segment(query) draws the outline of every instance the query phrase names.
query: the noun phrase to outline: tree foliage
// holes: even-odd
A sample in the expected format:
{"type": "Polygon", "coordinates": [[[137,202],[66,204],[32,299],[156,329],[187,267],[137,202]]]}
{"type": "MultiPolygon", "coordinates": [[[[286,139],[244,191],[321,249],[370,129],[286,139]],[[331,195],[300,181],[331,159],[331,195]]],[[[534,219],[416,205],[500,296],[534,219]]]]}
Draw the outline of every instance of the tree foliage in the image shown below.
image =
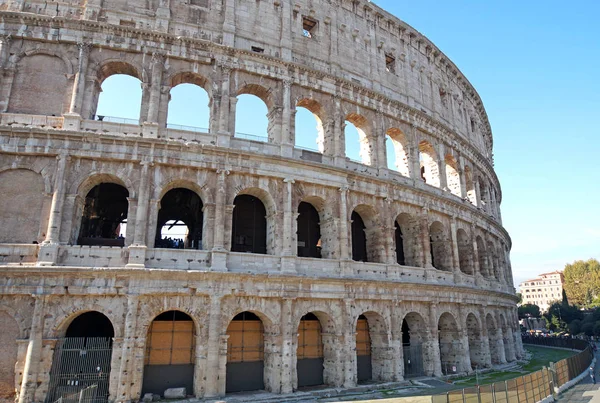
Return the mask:
{"type": "Polygon", "coordinates": [[[530,304],[526,304],[519,307],[518,308],[518,315],[519,319],[530,318],[537,318],[541,317],[540,312],[540,308],[536,305],[530,304]]]}
{"type": "Polygon", "coordinates": [[[588,308],[592,306],[594,302],[600,302],[597,297],[600,297],[600,262],[595,259],[590,259],[586,261],[579,260],[565,266],[564,273],[565,282],[564,287],[568,301],[572,304],[588,308]]]}
{"type": "MultiPolygon", "coordinates": [[[[568,325],[575,320],[583,320],[583,313],[575,306],[571,306],[567,304],[563,304],[562,302],[555,302],[550,306],[548,310],[544,315],[547,321],[547,326],[550,330],[557,331],[565,331],[569,330],[568,325]]],[[[593,324],[592,326],[592,332],[593,330],[593,324]]]]}

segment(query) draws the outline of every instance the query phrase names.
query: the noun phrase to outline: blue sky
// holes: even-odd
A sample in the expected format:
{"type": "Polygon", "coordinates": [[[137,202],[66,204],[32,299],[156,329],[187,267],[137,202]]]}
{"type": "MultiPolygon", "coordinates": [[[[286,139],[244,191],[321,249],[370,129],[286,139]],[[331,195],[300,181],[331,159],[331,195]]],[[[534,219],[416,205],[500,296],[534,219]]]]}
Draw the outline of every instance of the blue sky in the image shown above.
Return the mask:
{"type": "MultiPolygon", "coordinates": [[[[459,67],[479,93],[488,113],[494,136],[495,167],[503,189],[502,211],[504,223],[514,242],[511,254],[515,284],[542,272],[556,270],[577,259],[600,258],[600,215],[597,208],[600,195],[600,130],[594,122],[600,115],[600,25],[596,20],[600,13],[600,2],[588,0],[569,3],[561,1],[542,1],[422,0],[416,1],[380,0],[375,3],[405,21],[430,39],[459,67]]],[[[201,127],[208,127],[207,97],[201,90],[179,86],[172,91],[169,123],[201,127]]],[[[106,81],[102,87],[108,95],[110,84],[131,95],[127,97],[113,97],[100,103],[98,114],[136,118],[140,112],[134,95],[140,92],[139,83],[120,79],[106,81]]],[[[266,108],[249,97],[238,102],[236,131],[256,135],[266,135],[266,108]]],[[[309,112],[301,110],[297,115],[297,133],[301,134],[300,146],[316,148],[316,122],[309,112]]],[[[347,135],[356,142],[357,133],[350,128],[347,135]]],[[[359,159],[357,149],[352,147],[349,157],[359,159]]]]}

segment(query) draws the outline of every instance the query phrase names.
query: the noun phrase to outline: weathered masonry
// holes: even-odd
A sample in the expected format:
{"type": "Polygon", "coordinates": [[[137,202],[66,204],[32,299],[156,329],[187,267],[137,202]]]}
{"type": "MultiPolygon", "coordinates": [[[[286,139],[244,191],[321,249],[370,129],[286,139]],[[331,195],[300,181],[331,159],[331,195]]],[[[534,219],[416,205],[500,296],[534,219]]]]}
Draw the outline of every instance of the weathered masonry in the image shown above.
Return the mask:
{"type": "Polygon", "coordinates": [[[23,402],[53,402],[88,389],[99,402],[129,402],[170,387],[186,386],[188,393],[203,398],[259,389],[281,394],[316,385],[351,387],[362,381],[394,381],[416,376],[462,373],[517,359],[522,355],[509,256],[511,241],[500,220],[501,188],[493,168],[491,131],[481,100],[469,82],[431,42],[402,21],[365,0],[242,0],[78,1],[0,0],[0,359],[0,399],[23,402]],[[142,87],[139,122],[117,121],[95,116],[103,81],[116,73],[137,77],[142,87]],[[167,125],[171,89],[183,83],[203,87],[211,101],[208,129],[167,125]],[[269,123],[262,142],[235,134],[236,99],[246,93],[259,97],[267,107],[269,123]],[[295,114],[301,108],[310,110],[318,121],[318,152],[296,147],[295,114]],[[351,123],[359,131],[361,162],[347,158],[343,128],[351,123]],[[186,228],[181,240],[164,237],[164,227],[186,228]],[[388,168],[385,140],[393,142],[395,169],[388,168]]]}

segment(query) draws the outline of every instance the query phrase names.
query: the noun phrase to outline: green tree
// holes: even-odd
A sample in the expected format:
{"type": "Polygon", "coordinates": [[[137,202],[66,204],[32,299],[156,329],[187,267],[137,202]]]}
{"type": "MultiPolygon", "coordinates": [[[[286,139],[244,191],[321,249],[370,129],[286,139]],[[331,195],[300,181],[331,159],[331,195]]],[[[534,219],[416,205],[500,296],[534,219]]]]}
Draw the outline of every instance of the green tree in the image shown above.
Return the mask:
{"type": "Polygon", "coordinates": [[[541,317],[540,312],[540,308],[536,305],[530,304],[526,304],[518,307],[518,315],[519,319],[529,318],[529,317],[533,318],[537,318],[541,317]]]}
{"type": "Polygon", "coordinates": [[[590,259],[586,261],[579,260],[565,266],[564,273],[565,282],[564,287],[565,293],[570,303],[576,305],[586,307],[590,307],[595,298],[600,295],[600,262],[595,259],[590,259]]]}
{"type": "MultiPolygon", "coordinates": [[[[577,307],[564,304],[560,302],[555,302],[550,306],[548,310],[544,315],[547,321],[547,326],[550,330],[557,331],[567,330],[568,329],[567,325],[575,320],[583,320],[583,314],[577,307]]],[[[593,323],[592,328],[593,330],[593,323]]]]}
{"type": "Polygon", "coordinates": [[[600,321],[599,321],[597,322],[596,322],[593,328],[593,334],[596,336],[600,336],[600,321]]]}
{"type": "Polygon", "coordinates": [[[587,323],[582,326],[582,332],[586,334],[587,336],[591,336],[594,335],[594,324],[592,323],[587,323]]]}
{"type": "Polygon", "coordinates": [[[568,326],[569,331],[572,335],[576,335],[580,333],[582,328],[582,321],[578,319],[576,319],[569,323],[568,326]]]}

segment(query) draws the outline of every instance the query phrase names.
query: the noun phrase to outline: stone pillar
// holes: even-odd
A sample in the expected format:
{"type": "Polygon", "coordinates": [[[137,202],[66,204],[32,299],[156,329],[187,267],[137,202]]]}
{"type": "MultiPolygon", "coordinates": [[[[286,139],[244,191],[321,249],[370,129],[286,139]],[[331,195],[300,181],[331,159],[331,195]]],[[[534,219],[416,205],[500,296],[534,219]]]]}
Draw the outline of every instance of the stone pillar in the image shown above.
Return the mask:
{"type": "Polygon", "coordinates": [[[37,263],[39,266],[52,265],[56,264],[58,257],[58,253],[63,209],[65,197],[65,177],[66,167],[70,157],[63,154],[57,157],[57,167],[54,179],[54,187],[46,237],[41,246],[37,263]]]}
{"type": "Polygon", "coordinates": [[[46,296],[37,294],[34,296],[35,302],[27,350],[23,372],[20,392],[18,398],[18,403],[29,403],[35,401],[35,393],[37,388],[38,370],[41,359],[42,347],[43,319],[43,314],[46,296]]]}
{"type": "Polygon", "coordinates": [[[470,373],[472,372],[472,365],[470,357],[470,348],[469,344],[468,333],[466,329],[462,328],[463,329],[459,329],[459,335],[462,348],[462,352],[460,360],[463,372],[470,373]]]}
{"type": "Polygon", "coordinates": [[[433,365],[433,376],[440,377],[442,376],[442,370],[440,352],[438,329],[437,312],[437,304],[433,303],[430,303],[429,308],[429,322],[428,339],[426,349],[428,350],[427,354],[430,358],[431,362],[433,365]]]}
{"type": "Polygon", "coordinates": [[[405,370],[404,365],[404,357],[402,326],[402,320],[405,316],[405,312],[398,313],[394,306],[391,317],[391,324],[390,347],[393,360],[393,368],[394,374],[393,381],[402,382],[404,379],[405,370]]]}
{"type": "Polygon", "coordinates": [[[334,150],[333,154],[334,156],[334,164],[339,167],[345,168],[346,164],[345,135],[345,121],[342,112],[341,100],[339,96],[334,96],[333,101],[335,109],[334,114],[333,140],[334,150]]]}
{"type": "Polygon", "coordinates": [[[340,195],[340,223],[339,227],[340,235],[339,233],[340,247],[340,260],[347,260],[351,259],[351,252],[349,244],[348,214],[347,207],[347,197],[349,188],[345,186],[339,189],[340,195]]]}
{"type": "Polygon", "coordinates": [[[450,224],[451,238],[452,248],[453,264],[454,280],[457,284],[460,280],[461,269],[460,266],[460,259],[458,246],[457,233],[457,220],[455,216],[453,216],[450,224]]]}
{"type": "Polygon", "coordinates": [[[291,90],[292,81],[286,78],[283,82],[283,93],[281,119],[281,139],[280,143],[281,145],[280,152],[282,157],[288,158],[292,157],[295,140],[295,133],[291,130],[292,124],[291,90]]]}
{"type": "Polygon", "coordinates": [[[9,60],[10,52],[10,46],[12,38],[13,37],[9,34],[10,35],[0,35],[0,69],[4,69],[6,67],[9,60]]]}
{"type": "Polygon", "coordinates": [[[227,271],[226,264],[227,251],[225,247],[225,230],[227,223],[226,208],[227,183],[226,179],[230,172],[225,169],[219,169],[216,171],[217,177],[217,185],[215,195],[215,208],[214,227],[212,230],[214,234],[214,243],[212,252],[211,271],[227,271]]]}
{"type": "Polygon", "coordinates": [[[292,321],[292,300],[288,298],[283,298],[281,305],[281,318],[280,322],[281,330],[281,376],[280,374],[281,383],[280,392],[283,394],[292,393],[295,380],[293,378],[296,373],[295,367],[296,365],[296,351],[294,351],[294,335],[297,334],[297,329],[294,328],[292,321]]]}
{"type": "Polygon", "coordinates": [[[91,45],[87,43],[81,42],[77,44],[79,49],[78,62],[78,68],[75,77],[69,111],[70,114],[74,114],[81,115],[85,88],[86,75],[89,58],[89,52],[91,45]]]}
{"type": "Polygon", "coordinates": [[[488,368],[492,366],[490,345],[489,342],[489,335],[487,329],[487,324],[485,312],[484,308],[480,306],[479,313],[481,325],[481,336],[480,340],[481,342],[482,360],[484,361],[484,365],[488,368]]]}
{"type": "Polygon", "coordinates": [[[479,254],[476,239],[475,225],[471,225],[470,238],[471,236],[473,251],[473,264],[475,284],[479,284],[481,276],[481,268],[479,262],[479,254]]]}
{"type": "Polygon", "coordinates": [[[280,2],[281,24],[280,53],[282,61],[283,60],[290,62],[292,61],[292,18],[291,2],[285,2],[280,2]]]}
{"type": "Polygon", "coordinates": [[[143,133],[144,137],[154,138],[158,138],[158,120],[160,107],[161,89],[161,84],[162,80],[164,59],[162,55],[154,53],[151,62],[152,67],[151,84],[149,90],[148,113],[147,111],[146,119],[143,123],[143,133]]]}
{"type": "Polygon", "coordinates": [[[230,133],[229,127],[230,113],[229,103],[230,95],[230,78],[231,68],[227,66],[220,65],[221,75],[221,99],[219,119],[219,133],[224,134],[233,135],[233,133],[230,133]]]}
{"type": "Polygon", "coordinates": [[[424,208],[422,210],[422,215],[420,218],[421,233],[420,234],[421,238],[421,242],[423,253],[422,267],[427,268],[432,268],[431,249],[430,236],[429,232],[428,209],[424,208]]]}
{"type": "Polygon", "coordinates": [[[481,198],[481,192],[479,184],[479,179],[478,175],[475,174],[475,170],[473,168],[473,176],[474,190],[476,202],[476,206],[480,208],[482,207],[481,198]]]}
{"type": "Polygon", "coordinates": [[[516,360],[516,354],[513,334],[512,330],[509,325],[506,328],[505,338],[504,342],[507,347],[508,352],[507,353],[506,359],[508,362],[512,362],[516,360]]]}
{"type": "MultiPolygon", "coordinates": [[[[134,347],[134,343],[136,339],[137,323],[139,304],[139,297],[136,295],[127,295],[127,309],[125,319],[124,331],[120,355],[120,366],[118,374],[117,394],[116,399],[117,402],[127,402],[133,400],[133,397],[131,385],[134,380],[133,372],[135,371],[134,365],[136,361],[133,359],[134,347]]],[[[117,349],[113,349],[117,354],[117,349]]]]}
{"type": "Polygon", "coordinates": [[[386,145],[386,137],[385,116],[381,111],[377,111],[376,125],[374,125],[374,133],[373,137],[375,138],[375,152],[378,170],[380,171],[380,175],[387,175],[388,159],[386,145]]]}
{"type": "Polygon", "coordinates": [[[101,11],[101,4],[102,0],[89,0],[85,2],[84,15],[84,19],[96,21],[101,11]]]}
{"type": "Polygon", "coordinates": [[[294,180],[290,178],[286,178],[284,181],[285,185],[283,216],[283,231],[282,254],[281,272],[296,273],[295,264],[295,260],[294,258],[297,254],[297,248],[294,248],[294,237],[293,231],[294,225],[293,221],[296,216],[294,213],[292,203],[292,197],[294,180]]]}
{"type": "Polygon", "coordinates": [[[137,203],[133,244],[129,248],[130,252],[129,259],[127,266],[132,267],[145,267],[145,256],[147,245],[146,247],[145,237],[147,229],[147,225],[149,198],[149,167],[154,165],[152,162],[143,161],[140,163],[141,169],[137,202],[137,203]]]}
{"type": "MultiPolygon", "coordinates": [[[[357,382],[357,367],[356,344],[356,335],[352,305],[356,302],[351,299],[346,298],[343,300],[341,316],[342,318],[341,340],[339,348],[340,361],[341,381],[344,388],[351,388],[356,386],[357,382]]],[[[372,351],[378,347],[372,344],[372,351]]]]}
{"type": "Polygon", "coordinates": [[[413,123],[411,126],[409,143],[412,144],[408,147],[409,151],[409,163],[410,177],[414,180],[422,181],[419,154],[419,140],[417,134],[417,128],[413,123]]]}
{"type": "Polygon", "coordinates": [[[236,26],[235,21],[235,4],[236,2],[232,0],[224,1],[224,5],[225,9],[224,11],[223,34],[223,46],[234,47],[235,39],[236,26]]]}
{"type": "Polygon", "coordinates": [[[385,248],[385,263],[390,264],[397,264],[396,247],[397,249],[395,234],[395,217],[391,217],[391,213],[392,207],[394,200],[390,197],[386,197],[384,200],[384,210],[381,215],[384,222],[382,228],[383,234],[383,240],[385,248]]]}
{"type": "Polygon", "coordinates": [[[458,155],[458,161],[457,161],[461,188],[460,197],[463,199],[468,199],[468,195],[467,193],[468,191],[466,183],[465,164],[464,158],[460,155],[458,155]]]}
{"type": "Polygon", "coordinates": [[[170,0],[160,0],[156,11],[155,18],[155,23],[154,30],[160,32],[165,32],[165,33],[169,32],[169,22],[171,17],[170,6],[170,0]]]}
{"type": "Polygon", "coordinates": [[[445,160],[445,147],[443,143],[438,143],[438,170],[440,178],[439,179],[440,184],[440,188],[446,191],[449,191],[447,183],[446,161],[445,160]]]}
{"type": "Polygon", "coordinates": [[[221,295],[210,295],[210,305],[208,323],[208,338],[207,363],[205,394],[206,398],[218,396],[219,394],[219,362],[221,338],[221,295]]]}

